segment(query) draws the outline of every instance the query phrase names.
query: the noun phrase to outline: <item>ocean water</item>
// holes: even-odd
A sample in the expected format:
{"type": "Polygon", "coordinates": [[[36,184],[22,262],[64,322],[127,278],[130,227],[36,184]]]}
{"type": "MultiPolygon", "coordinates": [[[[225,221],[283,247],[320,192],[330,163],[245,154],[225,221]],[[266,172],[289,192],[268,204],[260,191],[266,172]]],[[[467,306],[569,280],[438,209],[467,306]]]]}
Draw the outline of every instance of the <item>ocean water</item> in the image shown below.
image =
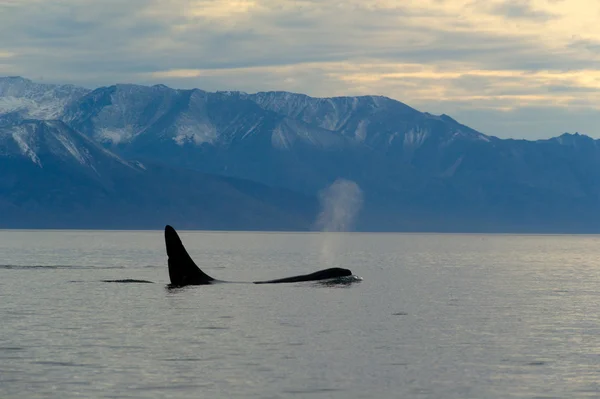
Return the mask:
{"type": "Polygon", "coordinates": [[[273,285],[225,284],[169,290],[162,231],[0,231],[0,398],[292,398],[600,398],[600,236],[445,235],[305,233],[179,232],[189,252],[204,271],[216,278],[240,282],[290,276],[335,266],[348,268],[364,280],[348,285],[328,285],[311,282],[273,285]],[[102,279],[150,279],[154,284],[102,283],[102,279]]]}

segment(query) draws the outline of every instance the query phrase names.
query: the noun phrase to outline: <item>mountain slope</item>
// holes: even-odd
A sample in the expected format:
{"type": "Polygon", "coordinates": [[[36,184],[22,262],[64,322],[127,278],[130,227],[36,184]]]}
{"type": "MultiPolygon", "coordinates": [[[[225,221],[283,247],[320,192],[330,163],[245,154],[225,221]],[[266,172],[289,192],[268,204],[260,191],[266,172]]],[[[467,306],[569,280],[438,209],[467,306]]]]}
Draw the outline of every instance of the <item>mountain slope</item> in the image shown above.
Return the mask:
{"type": "Polygon", "coordinates": [[[355,146],[351,140],[329,131],[265,110],[250,100],[222,93],[209,93],[199,90],[175,90],[160,86],[147,87],[118,85],[95,90],[70,105],[63,116],[65,122],[125,157],[164,163],[176,167],[185,167],[208,173],[212,173],[245,179],[313,194],[338,175],[336,170],[324,179],[319,178],[327,169],[327,164],[355,146]],[[315,149],[322,155],[320,161],[315,159],[315,149]],[[294,170],[295,177],[290,179],[289,170],[294,170]]]}
{"type": "Polygon", "coordinates": [[[225,229],[307,229],[312,225],[317,200],[284,190],[266,187],[259,184],[157,165],[125,161],[59,121],[26,121],[0,127],[0,227],[71,228],[160,228],[167,222],[186,228],[225,229]]]}

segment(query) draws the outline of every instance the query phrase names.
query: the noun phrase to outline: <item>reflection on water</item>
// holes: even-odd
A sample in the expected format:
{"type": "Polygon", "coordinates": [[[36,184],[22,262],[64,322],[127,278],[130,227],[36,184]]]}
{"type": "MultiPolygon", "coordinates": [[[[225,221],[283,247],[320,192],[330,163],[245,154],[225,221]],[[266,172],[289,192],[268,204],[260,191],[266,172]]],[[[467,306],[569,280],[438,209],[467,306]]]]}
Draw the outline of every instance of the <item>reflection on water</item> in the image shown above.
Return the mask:
{"type": "Polygon", "coordinates": [[[203,270],[224,280],[246,282],[302,274],[332,266],[343,267],[362,277],[288,284],[223,284],[169,289],[162,232],[104,232],[0,231],[0,306],[0,398],[133,397],[137,398],[188,397],[274,397],[361,398],[384,397],[422,398],[599,398],[598,373],[600,369],[600,237],[588,236],[435,235],[308,233],[294,234],[180,232],[190,253],[203,270]],[[110,285],[102,280],[130,282],[110,285]],[[324,234],[329,244],[324,256],[324,234]],[[132,283],[145,280],[156,284],[132,283]]]}

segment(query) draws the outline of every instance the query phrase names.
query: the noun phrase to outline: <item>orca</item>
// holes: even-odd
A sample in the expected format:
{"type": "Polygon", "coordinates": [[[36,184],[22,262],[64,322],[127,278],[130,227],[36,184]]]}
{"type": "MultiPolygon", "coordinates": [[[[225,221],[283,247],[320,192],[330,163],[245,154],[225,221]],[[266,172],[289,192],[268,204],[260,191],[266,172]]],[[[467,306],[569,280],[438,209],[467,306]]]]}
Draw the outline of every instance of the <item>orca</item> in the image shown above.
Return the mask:
{"type": "MultiPolygon", "coordinates": [[[[225,281],[217,280],[203,272],[194,262],[185,248],[178,234],[172,226],[166,224],[165,231],[165,241],[168,260],[168,270],[171,284],[170,287],[182,287],[192,285],[206,285],[225,281]]],[[[352,276],[351,270],[340,268],[330,268],[308,274],[272,280],[262,281],[254,281],[253,284],[267,284],[288,283],[324,280],[352,276]]]]}

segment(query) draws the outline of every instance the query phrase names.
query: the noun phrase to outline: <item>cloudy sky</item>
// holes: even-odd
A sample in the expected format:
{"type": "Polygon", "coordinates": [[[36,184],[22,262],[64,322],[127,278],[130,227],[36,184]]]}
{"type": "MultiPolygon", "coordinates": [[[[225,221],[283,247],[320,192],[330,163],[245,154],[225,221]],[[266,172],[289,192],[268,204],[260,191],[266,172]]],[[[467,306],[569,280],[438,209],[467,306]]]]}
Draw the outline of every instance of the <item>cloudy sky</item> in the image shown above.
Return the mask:
{"type": "Polygon", "coordinates": [[[447,114],[480,131],[497,136],[536,139],[576,131],[600,138],[600,1],[594,0],[152,0],[0,0],[0,76],[19,75],[38,81],[79,84],[90,88],[117,83],[166,84],[172,87],[248,91],[283,90],[323,96],[375,94],[389,96],[423,111],[447,114]]]}

